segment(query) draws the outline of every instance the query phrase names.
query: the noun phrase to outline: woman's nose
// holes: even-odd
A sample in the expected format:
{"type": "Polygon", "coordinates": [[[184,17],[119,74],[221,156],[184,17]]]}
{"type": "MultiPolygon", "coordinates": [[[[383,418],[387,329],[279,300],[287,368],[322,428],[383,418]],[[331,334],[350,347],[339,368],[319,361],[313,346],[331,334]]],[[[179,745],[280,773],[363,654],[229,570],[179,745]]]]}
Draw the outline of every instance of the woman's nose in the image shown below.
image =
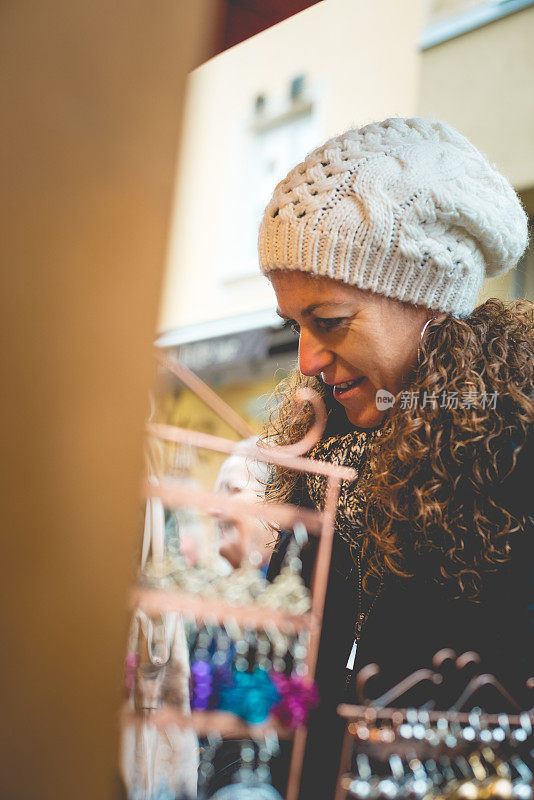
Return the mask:
{"type": "Polygon", "coordinates": [[[301,328],[299,340],[299,368],[302,374],[312,377],[317,375],[332,363],[334,357],[332,353],[305,328],[301,328]]]}

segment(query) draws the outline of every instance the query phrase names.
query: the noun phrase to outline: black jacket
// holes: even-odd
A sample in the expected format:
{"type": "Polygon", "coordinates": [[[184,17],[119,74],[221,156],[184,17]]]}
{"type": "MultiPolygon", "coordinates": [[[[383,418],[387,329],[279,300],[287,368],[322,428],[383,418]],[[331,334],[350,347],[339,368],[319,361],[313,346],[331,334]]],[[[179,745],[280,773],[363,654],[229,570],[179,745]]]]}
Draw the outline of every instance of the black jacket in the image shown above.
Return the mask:
{"type": "MultiPolygon", "coordinates": [[[[423,564],[411,579],[392,579],[387,582],[364,629],[357,651],[354,674],[366,664],[375,663],[381,667],[380,675],[369,684],[370,694],[376,697],[418,668],[431,666],[433,654],[444,647],[451,648],[459,654],[469,650],[481,654],[483,671],[495,674],[513,696],[527,708],[529,704],[524,680],[534,674],[534,524],[531,518],[526,531],[513,538],[511,560],[487,580],[479,603],[451,599],[438,584],[427,579],[423,564]]],[[[316,676],[321,697],[321,707],[310,716],[308,741],[301,793],[302,800],[317,798],[327,800],[333,796],[340,756],[343,725],[336,715],[337,703],[346,700],[356,702],[354,680],[346,687],[346,664],[353,640],[356,615],[358,611],[354,580],[347,577],[348,547],[340,537],[335,536],[316,676]]],[[[515,469],[497,490],[503,505],[516,515],[534,513],[534,483],[532,479],[534,459],[533,438],[531,434],[521,451],[515,469]]],[[[269,566],[268,577],[271,581],[280,570],[289,538],[288,532],[282,532],[269,566]]],[[[486,696],[476,698],[488,711],[505,710],[495,694],[489,689],[486,696]]],[[[303,557],[305,578],[309,579],[313,557],[312,548],[303,557]]],[[[429,699],[420,695],[402,699],[415,705],[429,699]]],[[[458,697],[442,696],[439,707],[445,707],[458,697]]],[[[312,505],[302,494],[297,500],[304,505],[312,505]]],[[[465,677],[459,677],[458,694],[465,683],[465,677]]]]}

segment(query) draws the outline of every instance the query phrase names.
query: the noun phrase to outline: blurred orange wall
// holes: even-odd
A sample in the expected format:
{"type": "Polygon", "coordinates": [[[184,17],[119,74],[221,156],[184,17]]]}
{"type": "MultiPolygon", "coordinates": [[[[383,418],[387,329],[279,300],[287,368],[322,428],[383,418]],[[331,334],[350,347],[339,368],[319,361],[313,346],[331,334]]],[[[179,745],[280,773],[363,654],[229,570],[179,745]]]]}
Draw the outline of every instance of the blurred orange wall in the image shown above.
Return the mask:
{"type": "Polygon", "coordinates": [[[0,508],[4,544],[0,561],[1,621],[1,700],[0,797],[6,800],[108,800],[119,796],[115,773],[117,713],[120,701],[125,638],[127,590],[136,564],[143,424],[153,369],[151,357],[171,201],[186,72],[210,54],[212,29],[218,17],[218,0],[116,0],[21,2],[2,3],[0,29],[2,206],[0,239],[2,254],[1,328],[2,386],[0,405],[3,445],[0,508]]]}

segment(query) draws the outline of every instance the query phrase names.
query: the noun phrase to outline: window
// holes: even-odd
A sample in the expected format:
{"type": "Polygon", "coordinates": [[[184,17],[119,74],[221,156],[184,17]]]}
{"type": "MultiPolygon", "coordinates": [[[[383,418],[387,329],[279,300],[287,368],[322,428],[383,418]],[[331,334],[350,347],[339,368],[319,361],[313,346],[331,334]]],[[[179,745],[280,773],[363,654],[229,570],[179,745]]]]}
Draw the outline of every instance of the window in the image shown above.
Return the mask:
{"type": "Polygon", "coordinates": [[[420,49],[424,50],[444,42],[534,4],[534,0],[428,0],[427,7],[427,23],[420,41],[420,49]]]}
{"type": "Polygon", "coordinates": [[[277,183],[315,147],[320,138],[319,116],[317,94],[309,91],[303,76],[297,76],[291,81],[285,98],[269,102],[269,98],[261,94],[255,98],[253,115],[244,123],[242,140],[243,146],[241,156],[233,162],[241,165],[235,184],[232,216],[236,215],[242,222],[239,228],[239,236],[235,236],[236,227],[235,220],[232,226],[235,235],[227,243],[222,282],[227,284],[258,274],[257,245],[258,230],[265,207],[277,183]]]}

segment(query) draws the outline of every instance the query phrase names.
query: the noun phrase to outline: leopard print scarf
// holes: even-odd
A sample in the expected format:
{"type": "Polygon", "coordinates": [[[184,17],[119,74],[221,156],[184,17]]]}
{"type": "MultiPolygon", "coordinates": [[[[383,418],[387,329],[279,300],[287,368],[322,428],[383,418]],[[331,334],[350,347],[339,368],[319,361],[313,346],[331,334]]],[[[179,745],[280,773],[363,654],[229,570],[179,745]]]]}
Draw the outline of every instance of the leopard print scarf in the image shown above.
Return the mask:
{"type": "MultiPolygon", "coordinates": [[[[335,524],[335,531],[346,541],[354,545],[363,530],[366,499],[361,486],[363,476],[369,476],[373,466],[372,448],[384,431],[384,427],[370,430],[355,430],[345,434],[331,436],[320,440],[309,452],[307,457],[353,468],[359,473],[355,482],[344,481],[341,485],[335,524]]],[[[326,477],[307,473],[306,481],[309,497],[318,511],[324,508],[326,485],[326,477]]]]}

